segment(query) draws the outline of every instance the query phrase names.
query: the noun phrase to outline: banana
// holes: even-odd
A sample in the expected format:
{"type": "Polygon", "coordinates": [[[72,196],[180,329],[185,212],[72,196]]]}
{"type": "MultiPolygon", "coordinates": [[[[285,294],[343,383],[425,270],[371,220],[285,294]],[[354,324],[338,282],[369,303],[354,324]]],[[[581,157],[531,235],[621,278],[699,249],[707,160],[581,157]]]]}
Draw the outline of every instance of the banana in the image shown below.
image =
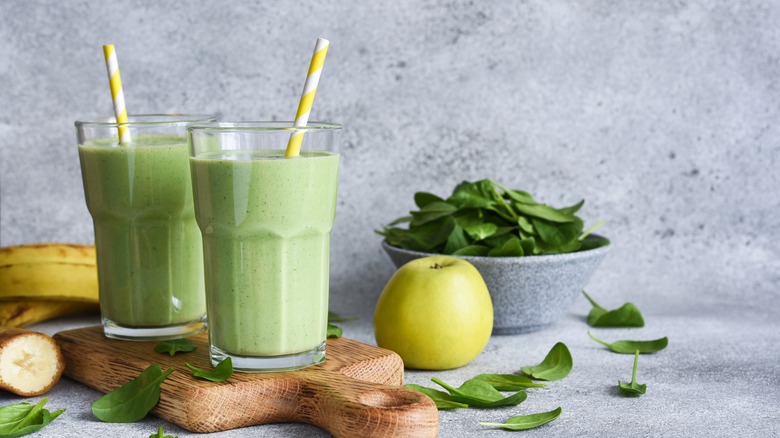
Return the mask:
{"type": "Polygon", "coordinates": [[[64,301],[48,300],[21,300],[19,301],[0,301],[0,326],[17,327],[23,327],[58,317],[73,314],[99,311],[99,305],[95,303],[87,302],[64,301]]]}
{"type": "Polygon", "coordinates": [[[96,264],[96,254],[94,245],[89,245],[58,243],[45,243],[41,244],[31,244],[11,246],[0,248],[0,266],[14,264],[25,263],[65,262],[79,264],[96,264]]]}
{"type": "Polygon", "coordinates": [[[61,244],[40,244],[36,245],[23,245],[0,248],[0,300],[31,300],[29,299],[76,301],[92,303],[99,303],[96,261],[94,246],[61,244]]]}
{"type": "Polygon", "coordinates": [[[95,265],[76,264],[52,262],[44,263],[25,263],[0,266],[0,299],[53,299],[99,303],[97,270],[95,265]]]}
{"type": "Polygon", "coordinates": [[[0,327],[0,388],[4,389],[18,395],[28,397],[40,395],[49,391],[59,380],[64,369],[64,360],[58,345],[52,338],[42,333],[16,328],[0,327]]]}

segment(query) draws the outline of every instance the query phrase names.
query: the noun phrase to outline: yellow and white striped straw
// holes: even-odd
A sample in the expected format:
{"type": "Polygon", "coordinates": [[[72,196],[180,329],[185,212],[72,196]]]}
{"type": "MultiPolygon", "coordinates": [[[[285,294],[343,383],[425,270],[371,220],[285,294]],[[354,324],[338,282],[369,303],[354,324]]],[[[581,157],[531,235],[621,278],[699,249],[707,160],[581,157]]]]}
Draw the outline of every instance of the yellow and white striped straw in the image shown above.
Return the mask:
{"type": "Polygon", "coordinates": [[[116,121],[118,125],[118,132],[120,144],[129,144],[131,141],[131,135],[126,124],[128,120],[126,107],[123,92],[120,74],[114,45],[104,45],[103,48],[109,80],[116,121]]]}
{"type": "MultiPolygon", "coordinates": [[[[319,37],[317,40],[302,94],[295,119],[294,127],[303,127],[307,125],[308,120],[317,88],[322,69],[329,45],[329,41],[319,37]]],[[[293,157],[299,155],[302,142],[304,135],[304,131],[296,130],[291,135],[285,153],[285,157],[293,157]]]]}

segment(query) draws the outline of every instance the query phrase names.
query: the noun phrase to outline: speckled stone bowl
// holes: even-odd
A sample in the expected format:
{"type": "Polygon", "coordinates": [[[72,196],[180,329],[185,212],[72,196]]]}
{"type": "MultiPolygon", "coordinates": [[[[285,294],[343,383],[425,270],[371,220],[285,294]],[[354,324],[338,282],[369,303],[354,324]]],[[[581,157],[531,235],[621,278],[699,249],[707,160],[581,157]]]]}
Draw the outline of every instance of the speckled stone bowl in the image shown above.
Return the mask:
{"type": "MultiPolygon", "coordinates": [[[[593,249],[565,254],[518,257],[499,257],[457,256],[471,263],[479,270],[490,292],[494,309],[493,335],[516,334],[537,331],[553,323],[565,315],[581,292],[609,250],[610,244],[593,249]]],[[[397,267],[417,258],[435,255],[398,248],[383,241],[382,246],[397,267]]]]}

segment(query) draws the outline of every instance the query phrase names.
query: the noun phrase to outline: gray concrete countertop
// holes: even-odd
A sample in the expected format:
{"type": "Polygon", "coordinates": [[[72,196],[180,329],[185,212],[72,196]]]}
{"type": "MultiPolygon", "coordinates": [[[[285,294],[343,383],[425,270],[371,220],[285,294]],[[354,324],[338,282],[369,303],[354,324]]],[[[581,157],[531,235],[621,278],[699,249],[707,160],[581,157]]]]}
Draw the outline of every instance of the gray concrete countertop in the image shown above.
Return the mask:
{"type": "MultiPolygon", "coordinates": [[[[630,381],[633,356],[612,353],[589,339],[585,319],[589,306],[582,298],[562,321],[543,331],[516,336],[494,336],[482,354],[471,363],[459,369],[439,372],[406,371],[406,382],[436,387],[429,379],[434,376],[456,385],[479,373],[513,373],[523,366],[539,363],[556,341],[562,341],[571,349],[575,364],[572,373],[562,381],[550,382],[546,388],[528,390],[528,400],[518,406],[493,409],[463,409],[439,412],[439,437],[504,436],[513,433],[479,426],[480,421],[500,422],[511,416],[546,411],[562,406],[563,414],[552,423],[524,432],[524,436],[557,437],[584,436],[624,437],[629,436],[698,437],[727,436],[777,436],[780,432],[780,388],[776,384],[780,374],[777,347],[780,342],[780,324],[772,307],[752,309],[724,306],[718,311],[697,312],[695,308],[645,312],[646,326],[640,329],[593,329],[603,339],[651,339],[668,335],[670,347],[658,353],[640,356],[637,381],[648,385],[647,394],[637,398],[624,397],[616,390],[617,380],[630,381]]],[[[66,408],[66,413],[36,435],[43,437],[108,436],[147,436],[163,425],[166,433],[181,436],[199,436],[152,416],[133,424],[107,424],[94,419],[89,405],[101,394],[64,377],[48,395],[48,409],[66,408]]],[[[272,424],[207,435],[223,437],[256,436],[261,437],[330,436],[314,426],[291,424],[272,424]]],[[[360,320],[342,323],[346,337],[374,344],[370,316],[361,316],[360,320]]],[[[77,318],[41,324],[32,328],[52,334],[60,330],[95,323],[96,319],[77,318]]],[[[21,401],[4,393],[0,398],[3,404],[21,401]]]]}

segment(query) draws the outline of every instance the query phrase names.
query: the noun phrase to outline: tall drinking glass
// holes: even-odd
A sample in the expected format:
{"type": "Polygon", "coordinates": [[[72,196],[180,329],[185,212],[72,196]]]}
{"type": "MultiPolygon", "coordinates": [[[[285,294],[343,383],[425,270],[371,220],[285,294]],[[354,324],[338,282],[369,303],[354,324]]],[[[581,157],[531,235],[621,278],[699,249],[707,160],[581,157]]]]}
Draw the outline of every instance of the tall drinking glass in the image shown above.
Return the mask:
{"type": "Polygon", "coordinates": [[[186,127],[193,122],[213,122],[215,117],[207,115],[131,115],[126,126],[133,140],[128,144],[118,144],[118,125],[113,117],[76,121],[78,148],[87,206],[93,218],[96,249],[102,321],[106,337],[133,340],[173,339],[189,336],[205,329],[205,299],[201,239],[194,216],[186,127]]]}
{"type": "Polygon", "coordinates": [[[341,126],[315,122],[304,128],[293,130],[290,122],[242,122],[195,125],[189,128],[191,147],[191,162],[196,217],[203,239],[211,357],[214,364],[230,356],[235,369],[250,372],[292,370],[323,362],[325,356],[329,283],[329,239],[335,215],[341,126]],[[283,156],[292,132],[303,130],[304,136],[300,155],[290,158],[283,156]]]}

